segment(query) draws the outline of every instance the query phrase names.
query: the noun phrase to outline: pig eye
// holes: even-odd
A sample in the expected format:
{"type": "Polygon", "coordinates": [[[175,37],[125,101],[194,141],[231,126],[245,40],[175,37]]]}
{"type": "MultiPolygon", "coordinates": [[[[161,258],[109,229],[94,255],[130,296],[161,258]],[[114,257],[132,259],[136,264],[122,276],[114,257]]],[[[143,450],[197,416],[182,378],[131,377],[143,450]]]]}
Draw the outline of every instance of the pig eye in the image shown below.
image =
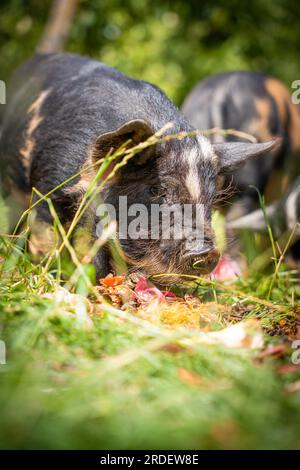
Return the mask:
{"type": "Polygon", "coordinates": [[[151,195],[154,196],[158,196],[161,190],[162,189],[157,186],[151,186],[149,190],[151,195]]]}
{"type": "Polygon", "coordinates": [[[161,185],[154,185],[150,187],[149,188],[149,192],[153,198],[160,198],[160,199],[165,197],[167,192],[165,188],[161,185]]]}

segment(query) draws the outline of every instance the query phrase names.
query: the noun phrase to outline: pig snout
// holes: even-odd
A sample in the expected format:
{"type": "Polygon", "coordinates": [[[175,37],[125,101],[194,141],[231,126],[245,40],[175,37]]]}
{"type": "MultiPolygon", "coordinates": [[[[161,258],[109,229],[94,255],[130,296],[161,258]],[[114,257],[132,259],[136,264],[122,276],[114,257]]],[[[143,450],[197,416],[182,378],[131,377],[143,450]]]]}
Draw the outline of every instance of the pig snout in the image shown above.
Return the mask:
{"type": "Polygon", "coordinates": [[[174,240],[164,241],[160,243],[160,260],[164,263],[166,272],[174,271],[184,275],[184,276],[189,275],[193,276],[202,275],[206,275],[212,272],[217,265],[220,257],[220,253],[218,248],[215,245],[212,237],[208,240],[203,241],[203,239],[195,237],[188,237],[177,244],[174,240]],[[171,264],[172,269],[169,268],[171,264]]]}

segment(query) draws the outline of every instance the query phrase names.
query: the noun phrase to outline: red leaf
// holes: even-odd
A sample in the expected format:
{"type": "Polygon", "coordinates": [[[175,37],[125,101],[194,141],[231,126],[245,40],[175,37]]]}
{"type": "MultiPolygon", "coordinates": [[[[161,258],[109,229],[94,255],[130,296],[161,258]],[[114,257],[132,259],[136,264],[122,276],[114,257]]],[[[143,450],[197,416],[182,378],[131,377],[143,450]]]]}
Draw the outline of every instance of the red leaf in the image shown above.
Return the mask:
{"type": "Polygon", "coordinates": [[[289,364],[285,364],[283,365],[282,365],[277,368],[277,372],[280,374],[286,374],[293,373],[299,371],[300,371],[300,365],[289,364]]]}
{"type": "Polygon", "coordinates": [[[286,346],[284,345],[277,345],[275,346],[270,346],[263,351],[257,354],[255,358],[255,359],[259,360],[263,360],[265,357],[272,356],[276,356],[278,357],[284,355],[284,354],[286,350],[286,346]]]}
{"type": "Polygon", "coordinates": [[[159,289],[154,286],[150,285],[148,280],[143,276],[141,276],[137,283],[134,291],[136,295],[138,301],[143,304],[147,303],[156,298],[157,299],[161,301],[165,300],[165,296],[164,295],[159,289]]]}
{"type": "Polygon", "coordinates": [[[160,291],[167,297],[172,297],[176,298],[176,295],[173,293],[169,291],[164,290],[160,291]]]}

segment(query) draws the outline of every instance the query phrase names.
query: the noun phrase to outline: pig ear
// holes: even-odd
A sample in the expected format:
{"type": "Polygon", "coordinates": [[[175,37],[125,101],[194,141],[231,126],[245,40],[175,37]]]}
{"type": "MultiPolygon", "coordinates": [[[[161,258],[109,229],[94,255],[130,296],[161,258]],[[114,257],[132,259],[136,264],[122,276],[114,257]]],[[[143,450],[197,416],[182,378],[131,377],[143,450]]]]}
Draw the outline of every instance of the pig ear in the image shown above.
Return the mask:
{"type": "Polygon", "coordinates": [[[212,144],[215,154],[219,157],[220,163],[220,173],[225,173],[232,172],[240,166],[244,164],[248,161],[265,154],[270,152],[274,152],[278,147],[281,141],[280,137],[275,139],[267,142],[261,143],[228,142],[212,144]]]}
{"type": "MultiPolygon", "coordinates": [[[[122,126],[99,136],[97,139],[93,154],[93,159],[96,160],[100,159],[106,156],[109,152],[112,153],[120,148],[125,142],[130,141],[127,147],[132,147],[148,139],[154,132],[150,125],[147,121],[140,119],[136,119],[125,122],[122,126]]],[[[143,163],[143,161],[153,148],[154,147],[150,147],[140,154],[140,159],[137,155],[137,159],[139,163],[143,163]]]]}

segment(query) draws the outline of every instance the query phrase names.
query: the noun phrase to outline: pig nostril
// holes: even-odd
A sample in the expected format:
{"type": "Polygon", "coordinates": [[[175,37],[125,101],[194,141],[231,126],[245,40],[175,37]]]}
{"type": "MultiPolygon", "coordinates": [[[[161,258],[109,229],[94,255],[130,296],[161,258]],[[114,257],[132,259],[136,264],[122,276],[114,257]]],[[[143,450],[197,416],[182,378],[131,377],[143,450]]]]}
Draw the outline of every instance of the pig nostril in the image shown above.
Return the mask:
{"type": "Polygon", "coordinates": [[[192,258],[192,266],[194,269],[198,269],[204,267],[206,263],[205,264],[205,259],[201,258],[192,258]]]}
{"type": "Polygon", "coordinates": [[[204,250],[199,253],[196,255],[191,255],[190,258],[190,262],[193,269],[200,271],[211,272],[216,266],[218,262],[219,258],[219,252],[217,248],[209,248],[211,249],[204,250]]]}

